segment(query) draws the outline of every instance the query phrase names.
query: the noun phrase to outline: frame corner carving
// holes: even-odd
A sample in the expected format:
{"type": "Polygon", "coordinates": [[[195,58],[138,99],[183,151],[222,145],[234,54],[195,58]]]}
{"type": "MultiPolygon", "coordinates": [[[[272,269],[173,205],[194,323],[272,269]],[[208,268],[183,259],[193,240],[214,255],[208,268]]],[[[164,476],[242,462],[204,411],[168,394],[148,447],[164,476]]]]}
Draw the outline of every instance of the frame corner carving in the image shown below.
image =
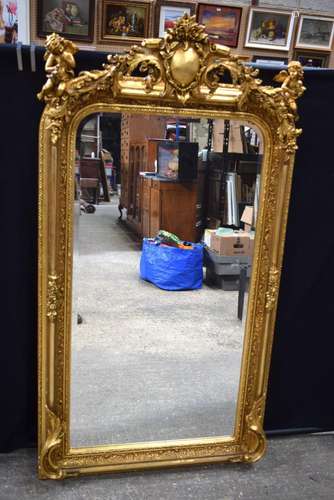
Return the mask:
{"type": "Polygon", "coordinates": [[[61,448],[63,443],[64,431],[64,425],[59,417],[57,416],[45,404],[46,429],[47,429],[45,442],[40,453],[39,462],[39,477],[42,479],[64,479],[64,472],[60,464],[61,460],[61,448]]]}

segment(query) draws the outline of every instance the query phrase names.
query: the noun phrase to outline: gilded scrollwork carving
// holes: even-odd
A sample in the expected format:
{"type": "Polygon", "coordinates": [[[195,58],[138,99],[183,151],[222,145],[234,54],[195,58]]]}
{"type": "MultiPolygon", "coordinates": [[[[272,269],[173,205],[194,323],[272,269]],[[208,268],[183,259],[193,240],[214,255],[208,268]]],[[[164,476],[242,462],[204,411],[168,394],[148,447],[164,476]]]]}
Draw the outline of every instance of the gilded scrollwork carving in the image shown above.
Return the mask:
{"type": "Polygon", "coordinates": [[[44,56],[45,62],[45,69],[47,77],[47,81],[38,95],[39,99],[44,101],[50,105],[48,116],[47,128],[51,130],[52,143],[55,144],[58,140],[61,132],[62,122],[66,111],[64,105],[67,100],[67,91],[69,83],[74,79],[74,70],[76,65],[74,55],[78,49],[74,43],[61,37],[58,34],[54,33],[47,37],[46,46],[46,51],[44,56]]]}
{"type": "Polygon", "coordinates": [[[261,85],[261,80],[257,79],[258,70],[254,70],[250,67],[241,75],[242,81],[241,86],[242,90],[242,94],[237,107],[242,110],[252,111],[256,105],[261,114],[271,118],[273,123],[277,123],[277,131],[280,141],[280,147],[284,147],[288,154],[293,154],[297,147],[296,142],[297,138],[301,133],[301,129],[295,128],[295,123],[298,118],[296,100],[302,95],[305,90],[303,83],[303,70],[301,64],[296,61],[291,61],[288,65],[288,69],[281,72],[273,79],[282,84],[280,87],[270,87],[261,85]]]}
{"type": "Polygon", "coordinates": [[[47,316],[52,322],[56,319],[58,312],[59,285],[58,284],[59,277],[54,274],[48,275],[48,286],[47,309],[47,316]]]}
{"type": "Polygon", "coordinates": [[[63,471],[59,466],[59,462],[61,457],[59,449],[62,443],[64,432],[63,426],[60,418],[45,405],[46,431],[46,437],[45,442],[40,454],[39,461],[39,468],[41,477],[52,479],[60,479],[64,476],[63,471]]]}
{"type": "Polygon", "coordinates": [[[273,265],[270,269],[269,274],[268,285],[266,295],[265,293],[266,299],[266,309],[267,311],[271,311],[274,307],[276,303],[279,290],[279,273],[278,269],[274,266],[273,265]]]}
{"type": "MultiPolygon", "coordinates": [[[[225,461],[233,461],[232,457],[241,452],[239,445],[225,443],[220,445],[219,444],[193,447],[191,450],[181,447],[156,448],[153,450],[138,449],[140,450],[125,450],[119,453],[109,452],[92,454],[89,458],[90,465],[99,466],[103,466],[107,464],[120,465],[134,464],[144,462],[150,462],[155,460],[160,462],[178,460],[187,460],[189,461],[206,457],[225,457],[225,461]]],[[[77,458],[65,458],[63,464],[67,468],[75,467],[77,462],[77,458]]],[[[83,460],[86,460],[83,455],[83,460]]]]}
{"type": "Polygon", "coordinates": [[[38,97],[45,100],[48,105],[47,111],[48,123],[47,127],[51,129],[52,141],[55,145],[60,136],[63,120],[68,120],[75,111],[81,100],[88,99],[92,92],[125,97],[133,95],[132,81],[136,78],[142,81],[143,90],[147,95],[158,89],[160,90],[153,98],[177,99],[182,105],[188,101],[201,102],[213,102],[213,97],[217,90],[234,86],[237,91],[235,98],[235,107],[240,110],[251,111],[254,106],[259,107],[263,114],[271,112],[280,124],[279,133],[281,137],[288,145],[289,151],[293,152],[296,147],[296,139],[300,132],[294,125],[297,113],[296,99],[302,95],[304,88],[302,81],[303,71],[299,62],[290,62],[287,69],[280,72],[275,79],[283,85],[278,88],[261,86],[261,80],[257,78],[258,71],[244,64],[242,57],[231,54],[228,47],[210,43],[203,26],[196,23],[195,17],[186,14],[176,22],[175,27],[168,29],[165,38],[143,40],[141,47],[133,46],[126,55],[108,56],[108,61],[102,70],[86,71],[74,78],[75,61],[74,55],[77,50],[75,45],[56,34],[49,35],[46,44],[46,63],[45,67],[48,79],[38,97]],[[230,83],[224,83],[224,78],[227,73],[230,83]]]}
{"type": "Polygon", "coordinates": [[[245,460],[249,462],[255,462],[261,458],[265,450],[266,444],[264,431],[262,426],[263,422],[265,399],[265,395],[263,395],[254,402],[250,412],[246,416],[245,420],[246,424],[245,435],[246,435],[245,444],[245,460]]]}

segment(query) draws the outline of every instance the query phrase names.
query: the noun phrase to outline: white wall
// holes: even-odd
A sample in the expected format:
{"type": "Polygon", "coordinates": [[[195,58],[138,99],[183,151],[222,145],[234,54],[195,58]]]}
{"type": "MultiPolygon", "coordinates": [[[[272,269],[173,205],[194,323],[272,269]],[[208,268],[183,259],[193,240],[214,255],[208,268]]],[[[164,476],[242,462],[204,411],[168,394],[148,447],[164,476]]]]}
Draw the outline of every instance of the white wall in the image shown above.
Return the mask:
{"type": "Polygon", "coordinates": [[[30,4],[29,0],[17,0],[18,6],[18,41],[26,44],[30,44],[30,4]]]}

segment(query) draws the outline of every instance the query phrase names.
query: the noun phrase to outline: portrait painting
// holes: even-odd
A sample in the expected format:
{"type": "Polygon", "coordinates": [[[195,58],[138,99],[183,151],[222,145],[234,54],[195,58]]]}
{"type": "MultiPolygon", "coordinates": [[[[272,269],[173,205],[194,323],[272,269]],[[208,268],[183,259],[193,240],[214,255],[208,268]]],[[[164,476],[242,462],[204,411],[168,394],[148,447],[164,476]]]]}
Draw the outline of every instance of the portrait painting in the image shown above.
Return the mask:
{"type": "Polygon", "coordinates": [[[238,44],[238,39],[242,12],[242,8],[236,7],[230,7],[208,4],[198,4],[197,15],[197,19],[200,24],[204,25],[211,40],[217,43],[225,45],[229,47],[236,47],[238,44]]]}
{"type": "Polygon", "coordinates": [[[305,48],[321,50],[331,50],[333,40],[334,26],[334,19],[322,17],[301,15],[299,23],[296,44],[296,48],[305,48]]]}
{"type": "Polygon", "coordinates": [[[94,20],[94,0],[77,0],[73,1],[61,0],[39,0],[38,9],[38,36],[43,37],[54,32],[58,33],[69,39],[88,42],[93,40],[94,20]]]}
{"type": "Polygon", "coordinates": [[[288,51],[290,47],[293,29],[293,18],[291,12],[284,11],[255,9],[250,9],[245,44],[246,47],[251,47],[275,50],[288,51]]]}

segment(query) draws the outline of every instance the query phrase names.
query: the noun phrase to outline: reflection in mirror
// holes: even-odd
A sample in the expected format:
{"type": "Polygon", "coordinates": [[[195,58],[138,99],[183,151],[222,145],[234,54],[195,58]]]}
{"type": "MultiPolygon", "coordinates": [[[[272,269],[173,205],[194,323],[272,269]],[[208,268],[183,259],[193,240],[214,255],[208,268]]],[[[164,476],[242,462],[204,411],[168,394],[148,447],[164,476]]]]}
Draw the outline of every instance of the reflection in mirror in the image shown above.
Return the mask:
{"type": "Polygon", "coordinates": [[[106,113],[89,115],[80,126],[77,133],[75,168],[73,295],[71,399],[71,447],[229,435],[233,434],[237,404],[248,290],[252,267],[263,144],[259,131],[252,125],[228,120],[149,115],[106,113]]]}

